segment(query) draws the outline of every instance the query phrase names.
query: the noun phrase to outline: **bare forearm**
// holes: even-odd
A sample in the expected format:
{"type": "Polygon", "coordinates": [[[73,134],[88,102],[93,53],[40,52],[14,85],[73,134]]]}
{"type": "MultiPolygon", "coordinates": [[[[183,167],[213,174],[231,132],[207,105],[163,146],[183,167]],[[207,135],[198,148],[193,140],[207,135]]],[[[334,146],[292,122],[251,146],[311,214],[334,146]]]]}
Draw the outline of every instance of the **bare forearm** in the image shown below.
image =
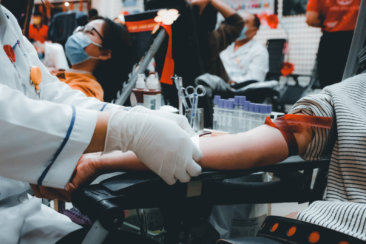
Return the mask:
{"type": "MultiPolygon", "coordinates": [[[[216,169],[243,169],[265,165],[273,164],[284,160],[288,154],[288,147],[282,135],[277,129],[264,125],[244,133],[202,137],[200,139],[200,147],[203,155],[199,163],[203,168],[216,169]]],[[[144,170],[148,169],[144,165],[132,152],[124,153],[118,151],[101,156],[98,161],[100,162],[98,168],[105,172],[116,170],[144,170]]]]}
{"type": "Polygon", "coordinates": [[[263,125],[251,130],[243,133],[235,134],[231,134],[214,137],[202,137],[200,140],[200,147],[203,153],[203,156],[200,163],[203,168],[218,169],[244,169],[266,165],[277,163],[285,159],[288,155],[288,151],[286,142],[278,129],[263,125]]]}
{"type": "Polygon", "coordinates": [[[106,137],[107,129],[108,125],[109,113],[104,112],[100,112],[99,114],[98,112],[98,117],[94,133],[91,140],[89,145],[84,152],[84,153],[97,152],[103,151],[106,137]]]}
{"type": "Polygon", "coordinates": [[[98,170],[102,171],[103,172],[124,171],[129,170],[148,170],[148,169],[137,157],[132,151],[129,151],[124,153],[120,151],[116,151],[100,156],[97,160],[97,164],[98,170]]]}
{"type": "Polygon", "coordinates": [[[322,27],[322,21],[320,16],[318,12],[312,11],[308,11],[306,14],[306,22],[309,26],[316,27],[322,27]]]}
{"type": "MultiPolygon", "coordinates": [[[[273,164],[284,160],[288,155],[288,146],[281,132],[277,129],[266,125],[263,125],[243,133],[201,137],[199,142],[202,153],[202,157],[198,163],[204,168],[215,169],[244,169],[273,164]]],[[[147,170],[147,168],[136,156],[133,152],[123,153],[119,151],[109,153],[97,158],[98,171],[107,172],[119,170],[147,170]]],[[[298,151],[300,155],[304,153],[313,136],[311,128],[305,128],[300,132],[294,134],[298,147],[298,151]]]]}

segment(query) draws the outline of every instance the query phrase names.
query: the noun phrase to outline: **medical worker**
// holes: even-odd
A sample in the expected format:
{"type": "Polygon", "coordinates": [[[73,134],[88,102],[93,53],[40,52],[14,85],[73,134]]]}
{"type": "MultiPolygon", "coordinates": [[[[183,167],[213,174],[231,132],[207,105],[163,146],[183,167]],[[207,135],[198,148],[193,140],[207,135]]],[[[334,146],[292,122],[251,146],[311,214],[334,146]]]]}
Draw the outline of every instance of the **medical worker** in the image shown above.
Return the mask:
{"type": "Polygon", "coordinates": [[[69,180],[80,157],[84,152],[109,151],[115,150],[132,151],[151,169],[171,185],[178,180],[184,182],[189,181],[191,176],[198,175],[202,168],[194,161],[200,159],[200,151],[191,141],[185,129],[188,123],[180,117],[161,118],[151,112],[146,113],[126,111],[120,106],[104,103],[92,98],[88,98],[79,91],[73,90],[66,84],[61,82],[49,73],[39,60],[35,49],[23,35],[15,17],[6,9],[0,4],[0,91],[0,169],[0,244],[13,243],[53,243],[72,231],[81,228],[66,217],[41,204],[41,199],[33,198],[26,194],[29,188],[28,183],[58,188],[63,188],[69,180]]]}

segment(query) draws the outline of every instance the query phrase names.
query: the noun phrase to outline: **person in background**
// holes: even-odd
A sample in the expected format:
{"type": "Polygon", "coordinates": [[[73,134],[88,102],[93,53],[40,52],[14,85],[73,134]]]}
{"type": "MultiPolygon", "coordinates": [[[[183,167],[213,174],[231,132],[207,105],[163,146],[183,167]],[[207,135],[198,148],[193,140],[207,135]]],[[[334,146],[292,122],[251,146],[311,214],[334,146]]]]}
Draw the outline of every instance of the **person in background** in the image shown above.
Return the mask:
{"type": "Polygon", "coordinates": [[[31,42],[37,42],[44,43],[47,39],[48,41],[48,26],[44,24],[43,23],[42,14],[41,16],[40,12],[37,11],[33,14],[31,23],[29,26],[29,33],[28,38],[29,38],[31,42]]]}
{"type": "Polygon", "coordinates": [[[236,40],[244,26],[244,20],[235,10],[220,0],[192,0],[191,4],[199,8],[199,14],[202,15],[209,6],[214,8],[226,19],[215,29],[215,25],[211,26],[203,20],[199,19],[198,27],[200,46],[203,60],[204,60],[206,72],[221,77],[225,80],[229,80],[224,67],[219,56],[220,52],[227,48],[230,44],[236,40]]]}
{"type": "Polygon", "coordinates": [[[317,72],[321,88],[341,81],[347,58],[357,18],[361,0],[309,0],[308,2],[306,14],[306,22],[309,26],[321,28],[323,30],[318,49],[317,60],[317,72]]]}
{"type": "MultiPolygon", "coordinates": [[[[221,60],[219,54],[238,38],[239,35],[244,26],[244,20],[236,11],[225,3],[219,0],[190,0],[193,7],[198,8],[198,19],[197,28],[200,51],[204,65],[204,70],[205,74],[199,76],[195,80],[202,78],[206,81],[208,87],[212,76],[219,77],[217,78],[223,77],[224,80],[228,81],[229,79],[221,60]],[[208,13],[212,12],[213,8],[216,16],[216,10],[224,17],[224,21],[220,23],[216,29],[216,22],[207,17],[211,17],[208,13]],[[205,78],[209,76],[208,80],[205,78]]],[[[213,93],[210,89],[206,89],[207,91],[205,98],[199,101],[199,106],[204,108],[204,123],[206,128],[212,127],[213,102],[212,104],[213,93]]]]}
{"type": "Polygon", "coordinates": [[[99,13],[98,15],[98,10],[94,8],[92,8],[88,11],[88,15],[89,21],[91,21],[95,19],[100,18],[99,13]]]}
{"type": "Polygon", "coordinates": [[[101,18],[89,22],[86,26],[77,28],[73,35],[69,37],[65,45],[65,49],[66,55],[71,64],[71,69],[65,71],[58,74],[59,79],[74,88],[80,90],[88,96],[95,97],[102,101],[110,101],[115,98],[118,89],[122,86],[122,82],[126,79],[128,74],[132,69],[132,53],[131,48],[132,44],[125,26],[114,22],[106,18],[101,18]]]}
{"type": "Polygon", "coordinates": [[[228,77],[228,82],[231,87],[241,83],[245,83],[247,81],[256,81],[263,82],[269,69],[268,51],[264,46],[253,39],[260,27],[260,21],[257,15],[247,13],[243,13],[243,17],[245,24],[238,38],[224,50],[220,53],[220,57],[228,77]]]}

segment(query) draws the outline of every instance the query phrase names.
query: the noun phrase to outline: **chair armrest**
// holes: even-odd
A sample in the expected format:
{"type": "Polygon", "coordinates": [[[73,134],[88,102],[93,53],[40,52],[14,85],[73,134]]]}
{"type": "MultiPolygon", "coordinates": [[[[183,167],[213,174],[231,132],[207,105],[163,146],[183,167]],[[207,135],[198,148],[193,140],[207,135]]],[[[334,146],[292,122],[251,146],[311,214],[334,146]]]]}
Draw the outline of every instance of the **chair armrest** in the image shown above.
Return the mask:
{"type": "Polygon", "coordinates": [[[123,220],[123,210],[139,208],[161,208],[165,206],[179,206],[183,207],[204,204],[212,205],[221,204],[251,203],[308,201],[313,199],[311,183],[314,168],[326,170],[330,161],[326,159],[314,161],[305,161],[298,157],[291,157],[282,162],[274,165],[245,170],[237,170],[217,171],[213,170],[205,171],[199,176],[194,178],[188,183],[177,183],[172,186],[166,184],[157,176],[151,172],[126,172],[102,181],[98,184],[81,187],[72,194],[72,201],[75,206],[92,219],[98,219],[106,229],[116,228],[123,220]],[[279,179],[273,182],[260,183],[254,182],[236,182],[232,179],[249,175],[256,172],[272,172],[278,175],[279,179]]]}

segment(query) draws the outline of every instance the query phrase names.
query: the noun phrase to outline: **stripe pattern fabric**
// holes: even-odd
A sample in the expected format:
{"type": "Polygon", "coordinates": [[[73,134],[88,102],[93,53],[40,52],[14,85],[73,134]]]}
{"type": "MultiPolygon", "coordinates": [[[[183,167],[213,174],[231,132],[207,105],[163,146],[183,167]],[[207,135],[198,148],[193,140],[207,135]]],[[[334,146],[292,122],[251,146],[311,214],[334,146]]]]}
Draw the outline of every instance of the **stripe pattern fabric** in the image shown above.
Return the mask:
{"type": "Polygon", "coordinates": [[[291,113],[303,113],[309,115],[333,117],[333,125],[331,130],[319,128],[313,128],[313,139],[302,157],[308,160],[318,159],[326,154],[328,148],[332,147],[325,201],[317,201],[311,204],[309,208],[299,213],[298,219],[333,229],[366,241],[366,99],[366,74],[361,74],[325,88],[318,94],[305,97],[295,104],[291,113]]]}

